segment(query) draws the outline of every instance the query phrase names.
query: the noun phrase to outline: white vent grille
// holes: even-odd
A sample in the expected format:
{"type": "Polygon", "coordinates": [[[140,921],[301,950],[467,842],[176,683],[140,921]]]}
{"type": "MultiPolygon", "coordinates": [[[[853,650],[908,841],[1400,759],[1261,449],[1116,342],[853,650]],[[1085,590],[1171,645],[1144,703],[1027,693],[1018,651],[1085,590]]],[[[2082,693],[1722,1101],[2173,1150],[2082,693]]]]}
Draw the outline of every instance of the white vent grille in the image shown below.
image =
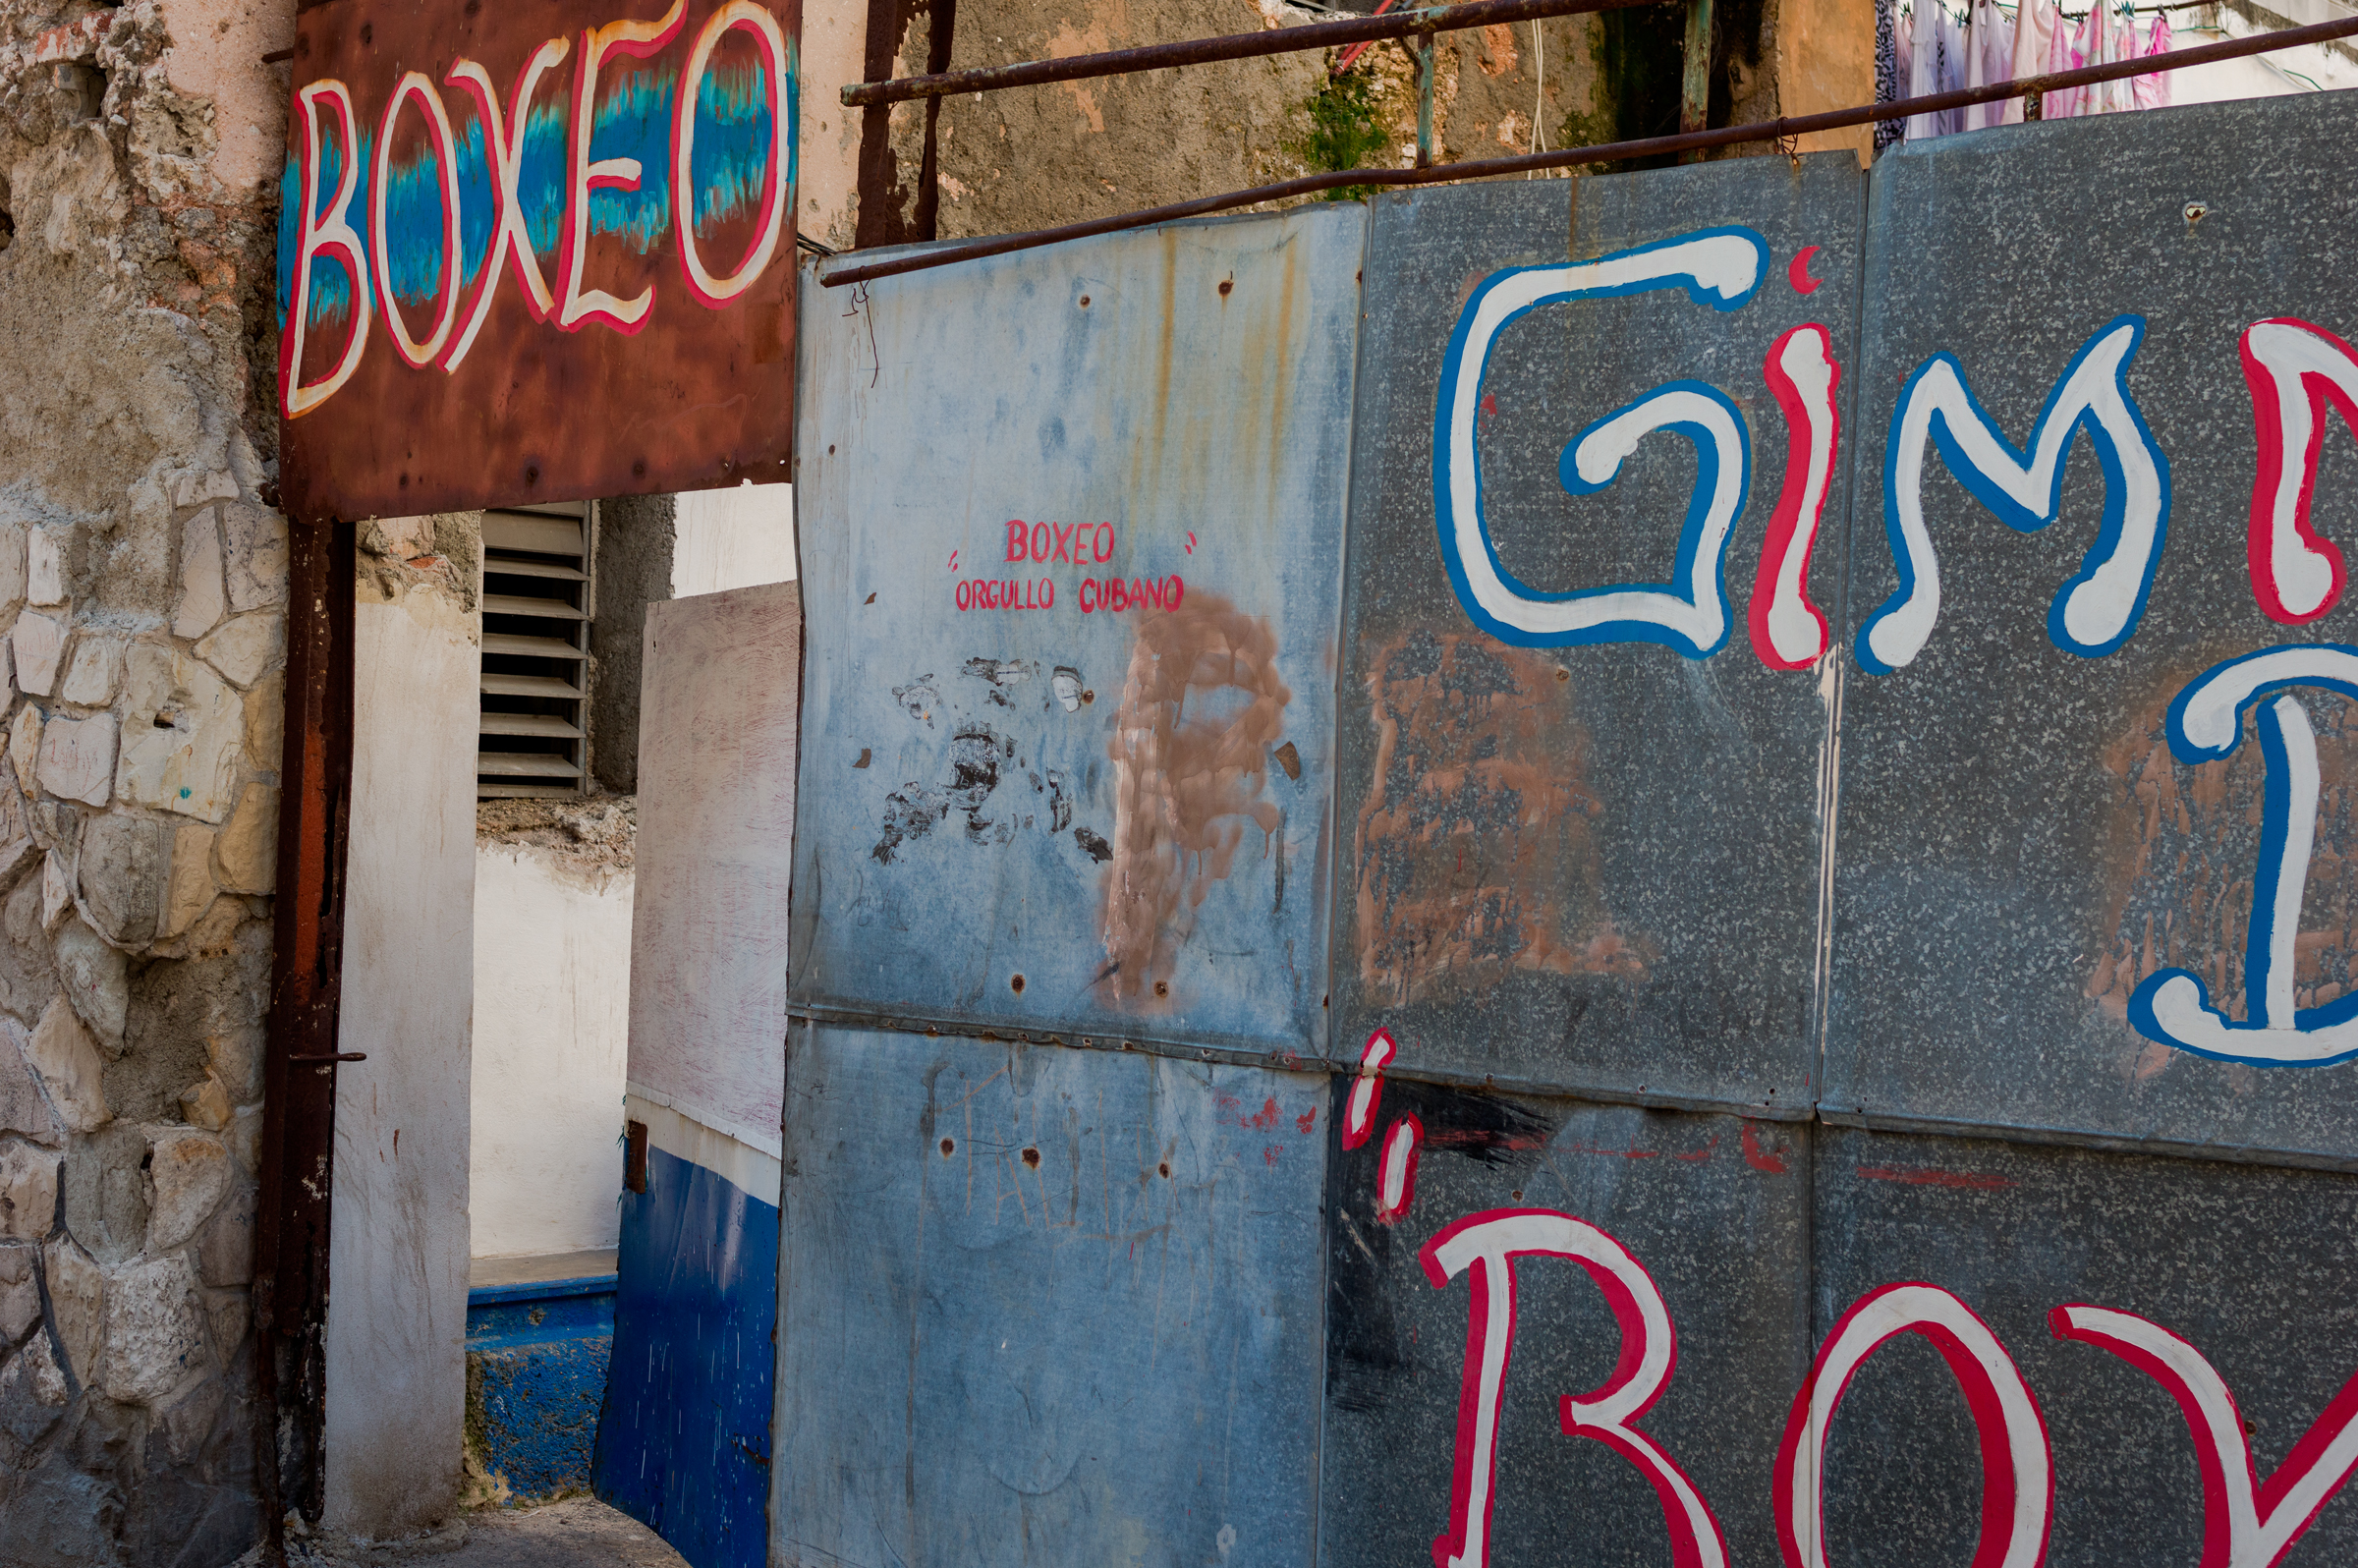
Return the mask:
{"type": "Polygon", "coordinates": [[[590,625],[594,606],[590,572],[596,524],[593,502],[488,511],[483,516],[482,668],[481,672],[477,797],[579,797],[585,790],[589,764],[586,729],[590,625]]]}

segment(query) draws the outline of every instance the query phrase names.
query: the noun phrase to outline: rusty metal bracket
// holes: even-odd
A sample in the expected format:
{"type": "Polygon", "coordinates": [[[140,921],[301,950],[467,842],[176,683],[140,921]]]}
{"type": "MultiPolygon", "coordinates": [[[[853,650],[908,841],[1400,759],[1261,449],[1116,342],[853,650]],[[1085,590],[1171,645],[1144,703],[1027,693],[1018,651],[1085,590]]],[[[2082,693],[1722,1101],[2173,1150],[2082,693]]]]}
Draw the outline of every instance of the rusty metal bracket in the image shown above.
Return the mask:
{"type": "Polygon", "coordinates": [[[1790,138],[2087,84],[2160,73],[2358,35],[2358,16],[2292,29],[2063,72],[1882,103],[1677,135],[1421,168],[1365,168],[1303,176],[1269,185],[1052,228],[949,245],[872,262],[842,265],[820,275],[821,285],[831,288],[1085,238],[1355,186],[1402,187],[1498,177],[1790,138]]]}

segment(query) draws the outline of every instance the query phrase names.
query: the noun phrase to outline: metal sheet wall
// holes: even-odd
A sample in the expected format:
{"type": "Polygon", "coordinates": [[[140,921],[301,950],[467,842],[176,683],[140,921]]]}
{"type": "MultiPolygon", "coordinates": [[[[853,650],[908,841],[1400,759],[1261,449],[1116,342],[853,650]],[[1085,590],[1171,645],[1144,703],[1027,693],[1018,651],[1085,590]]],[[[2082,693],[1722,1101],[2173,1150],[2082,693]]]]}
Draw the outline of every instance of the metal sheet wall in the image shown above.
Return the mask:
{"type": "Polygon", "coordinates": [[[1953,137],[1879,163],[1765,157],[1609,178],[1428,192],[925,274],[805,315],[805,545],[811,609],[789,1089],[773,1561],[836,1565],[1016,1561],[1576,1563],[2049,1562],[2339,1561],[2358,1525],[2331,1493],[2358,1459],[2358,1327],[2345,1301],[2357,1195],[2349,1160],[2343,750],[2358,667],[2331,662],[2342,607],[2312,614],[2357,465],[2332,388],[2358,401],[2349,195],[2321,181],[2358,113],[2329,94],[1953,137]],[[1081,564],[1051,560],[1058,609],[942,613],[952,548],[1007,579],[1014,517],[1117,518],[1146,562],[1210,533],[1163,499],[1175,430],[1220,456],[1190,505],[1233,510],[1238,564],[1199,570],[1243,615],[1204,692],[1153,611],[1064,615],[1081,564]],[[1131,864],[1074,860],[1075,826],[1114,835],[1138,727],[1057,700],[1058,664],[1220,726],[1238,851],[1153,926],[1161,994],[1121,965],[1131,864]],[[2270,427],[2293,476],[2255,552],[2247,538],[2270,427]],[[2220,661],[2280,644],[2301,662],[2211,677],[2202,710],[2169,704],[2220,661]],[[1296,274],[1296,306],[1240,334],[1221,312],[1296,274]],[[1282,730],[1252,729],[1254,658],[1283,673],[1282,730]],[[1042,823],[1048,766],[1073,781],[1071,825],[1042,823]],[[2324,432],[2302,534],[2292,518],[2309,429],[2324,432]],[[2204,980],[2207,1014],[2161,991],[2174,966],[2204,980]]]}

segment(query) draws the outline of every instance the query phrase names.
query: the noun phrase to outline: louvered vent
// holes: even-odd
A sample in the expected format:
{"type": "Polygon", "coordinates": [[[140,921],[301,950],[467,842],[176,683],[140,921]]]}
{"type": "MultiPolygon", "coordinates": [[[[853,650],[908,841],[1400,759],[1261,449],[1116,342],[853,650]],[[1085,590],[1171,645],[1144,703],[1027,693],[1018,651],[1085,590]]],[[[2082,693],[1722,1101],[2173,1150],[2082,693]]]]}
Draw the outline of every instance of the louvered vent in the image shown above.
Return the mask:
{"type": "Polygon", "coordinates": [[[478,755],[478,797],[577,797],[583,793],[588,771],[586,713],[589,626],[594,605],[590,570],[595,522],[592,502],[489,511],[483,517],[482,662],[478,755]]]}

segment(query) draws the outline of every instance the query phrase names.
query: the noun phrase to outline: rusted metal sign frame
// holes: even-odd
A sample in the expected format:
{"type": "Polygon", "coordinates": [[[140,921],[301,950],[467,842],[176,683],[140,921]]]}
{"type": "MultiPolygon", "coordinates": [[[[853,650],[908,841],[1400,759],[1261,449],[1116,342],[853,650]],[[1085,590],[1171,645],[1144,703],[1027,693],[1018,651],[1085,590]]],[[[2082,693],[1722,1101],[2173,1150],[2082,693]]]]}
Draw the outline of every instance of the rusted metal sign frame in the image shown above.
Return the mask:
{"type": "Polygon", "coordinates": [[[800,0],[674,0],[656,15],[660,0],[570,0],[558,9],[451,5],[445,0],[340,0],[298,17],[280,239],[278,389],[285,510],[297,521],[390,516],[783,481],[791,458],[795,263],[794,173],[800,0]]]}

